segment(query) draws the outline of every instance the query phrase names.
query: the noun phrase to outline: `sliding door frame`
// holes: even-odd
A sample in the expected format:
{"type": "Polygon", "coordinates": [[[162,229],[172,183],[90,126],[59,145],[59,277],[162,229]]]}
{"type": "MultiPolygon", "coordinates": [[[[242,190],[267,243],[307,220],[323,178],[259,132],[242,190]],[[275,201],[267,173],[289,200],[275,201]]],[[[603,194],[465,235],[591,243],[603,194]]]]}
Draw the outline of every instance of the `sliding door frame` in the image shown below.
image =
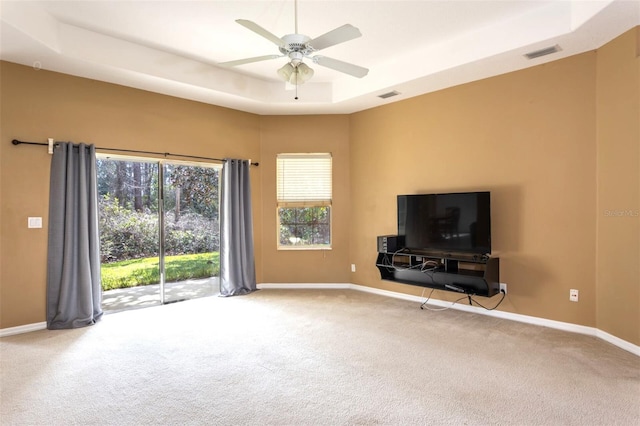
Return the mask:
{"type": "MultiPolygon", "coordinates": [[[[165,292],[166,282],[165,259],[166,243],[165,239],[166,235],[165,230],[165,208],[164,204],[165,198],[165,183],[164,185],[165,173],[164,166],[168,164],[173,165],[220,169],[219,170],[218,186],[221,180],[223,164],[218,162],[194,161],[187,161],[149,157],[144,157],[116,154],[96,153],[96,159],[124,161],[156,164],[158,168],[157,172],[158,184],[157,192],[158,192],[157,208],[158,214],[158,224],[159,230],[158,235],[159,279],[160,305],[167,304],[165,292]]],[[[220,196],[220,187],[218,187],[218,193],[220,196]]]]}

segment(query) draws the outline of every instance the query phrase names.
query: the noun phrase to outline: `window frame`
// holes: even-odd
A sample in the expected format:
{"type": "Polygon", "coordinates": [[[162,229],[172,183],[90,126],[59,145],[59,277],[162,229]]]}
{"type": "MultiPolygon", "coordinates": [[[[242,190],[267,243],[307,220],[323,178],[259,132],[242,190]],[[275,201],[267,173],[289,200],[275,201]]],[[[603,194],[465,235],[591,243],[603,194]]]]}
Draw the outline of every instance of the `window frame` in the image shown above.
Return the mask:
{"type": "Polygon", "coordinates": [[[308,158],[310,159],[325,156],[330,159],[331,199],[325,199],[297,201],[292,201],[280,200],[278,187],[276,189],[276,232],[277,250],[332,250],[333,234],[333,160],[331,153],[282,153],[276,155],[276,187],[280,184],[278,159],[290,157],[308,158]],[[290,208],[309,208],[312,207],[328,207],[329,223],[329,244],[308,244],[300,245],[290,244],[292,245],[281,244],[281,226],[280,213],[281,209],[290,208]]]}

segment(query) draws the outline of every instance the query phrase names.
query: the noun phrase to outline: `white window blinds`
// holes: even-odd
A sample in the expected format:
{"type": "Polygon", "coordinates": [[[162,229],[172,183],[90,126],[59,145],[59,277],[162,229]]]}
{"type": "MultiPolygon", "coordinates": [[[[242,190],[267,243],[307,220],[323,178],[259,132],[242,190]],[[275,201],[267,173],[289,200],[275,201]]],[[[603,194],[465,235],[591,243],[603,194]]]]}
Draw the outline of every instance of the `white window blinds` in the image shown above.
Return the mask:
{"type": "Polygon", "coordinates": [[[332,196],[332,158],[330,153],[316,153],[312,154],[277,154],[277,202],[308,202],[312,201],[330,203],[332,196]]]}

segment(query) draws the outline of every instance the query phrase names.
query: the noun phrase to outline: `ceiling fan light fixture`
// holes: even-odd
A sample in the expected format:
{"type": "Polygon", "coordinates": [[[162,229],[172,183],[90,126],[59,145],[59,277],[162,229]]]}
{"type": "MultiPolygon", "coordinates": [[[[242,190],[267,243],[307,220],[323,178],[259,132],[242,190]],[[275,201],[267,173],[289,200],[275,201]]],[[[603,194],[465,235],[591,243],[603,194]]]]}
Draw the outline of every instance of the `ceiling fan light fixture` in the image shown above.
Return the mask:
{"type": "Polygon", "coordinates": [[[288,55],[291,60],[291,64],[295,67],[302,62],[303,57],[304,57],[302,53],[298,51],[296,51],[289,53],[289,55],[288,55]]]}
{"type": "Polygon", "coordinates": [[[312,78],[314,74],[314,70],[305,64],[301,63],[296,67],[297,71],[299,84],[302,84],[312,78]]]}
{"type": "Polygon", "coordinates": [[[304,63],[300,63],[296,65],[292,63],[287,63],[276,72],[285,82],[288,82],[293,85],[299,85],[303,84],[307,81],[312,78],[314,74],[314,70],[305,64],[304,63]]]}
{"type": "Polygon", "coordinates": [[[294,76],[295,68],[290,64],[292,63],[286,63],[284,66],[277,70],[277,74],[285,81],[289,81],[292,76],[293,74],[294,76]]]}

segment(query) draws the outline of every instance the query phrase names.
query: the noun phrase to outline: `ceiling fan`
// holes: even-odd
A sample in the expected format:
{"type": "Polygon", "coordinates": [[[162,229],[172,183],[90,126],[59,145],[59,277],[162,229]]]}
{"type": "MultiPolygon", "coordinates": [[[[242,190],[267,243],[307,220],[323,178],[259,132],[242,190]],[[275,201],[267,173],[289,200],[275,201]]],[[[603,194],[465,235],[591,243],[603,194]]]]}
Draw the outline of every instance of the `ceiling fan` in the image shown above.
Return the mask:
{"type": "Polygon", "coordinates": [[[362,36],[360,30],[348,23],[313,39],[306,35],[298,33],[297,0],[294,3],[295,11],[295,33],[286,35],[280,38],[252,21],[241,19],[236,20],[237,23],[276,44],[281,54],[266,55],[220,63],[218,65],[230,67],[283,57],[287,57],[291,60],[276,72],[284,80],[295,85],[302,84],[311,78],[315,72],[303,62],[303,58],[309,58],[313,63],[359,78],[366,76],[369,70],[363,67],[321,55],[310,56],[315,52],[362,36]]]}

